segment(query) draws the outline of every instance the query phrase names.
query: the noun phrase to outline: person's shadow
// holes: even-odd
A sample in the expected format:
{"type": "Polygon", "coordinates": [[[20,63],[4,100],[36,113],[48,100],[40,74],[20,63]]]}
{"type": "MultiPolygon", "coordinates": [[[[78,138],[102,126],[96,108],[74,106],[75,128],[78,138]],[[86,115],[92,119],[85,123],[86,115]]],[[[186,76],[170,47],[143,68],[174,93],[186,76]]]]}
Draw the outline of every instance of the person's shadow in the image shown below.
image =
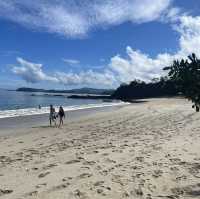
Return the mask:
{"type": "Polygon", "coordinates": [[[50,128],[56,128],[56,126],[51,125],[53,126],[47,125],[42,125],[44,126],[40,126],[32,127],[33,128],[41,128],[45,129],[50,128]]]}

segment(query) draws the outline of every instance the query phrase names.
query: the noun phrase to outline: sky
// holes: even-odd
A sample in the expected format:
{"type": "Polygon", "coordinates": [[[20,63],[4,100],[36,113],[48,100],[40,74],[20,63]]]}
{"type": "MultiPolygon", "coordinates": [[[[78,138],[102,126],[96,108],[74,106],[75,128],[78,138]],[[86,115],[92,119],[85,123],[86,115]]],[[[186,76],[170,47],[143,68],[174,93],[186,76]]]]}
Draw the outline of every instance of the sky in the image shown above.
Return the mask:
{"type": "Polygon", "coordinates": [[[115,88],[124,83],[128,83],[136,78],[147,82],[164,75],[166,75],[162,69],[166,66],[170,65],[174,59],[187,58],[188,54],[195,53],[200,57],[200,1],[196,0],[86,0],[5,0],[0,0],[0,88],[5,88],[14,89],[22,86],[29,87],[51,89],[67,89],[84,87],[105,88],[115,88]]]}

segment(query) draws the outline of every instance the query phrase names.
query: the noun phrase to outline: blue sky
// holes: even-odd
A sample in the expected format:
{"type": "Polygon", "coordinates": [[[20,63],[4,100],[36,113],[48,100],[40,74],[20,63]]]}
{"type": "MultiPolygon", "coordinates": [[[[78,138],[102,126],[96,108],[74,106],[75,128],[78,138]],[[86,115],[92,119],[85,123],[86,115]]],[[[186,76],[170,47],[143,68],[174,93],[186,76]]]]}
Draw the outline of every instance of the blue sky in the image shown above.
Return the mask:
{"type": "Polygon", "coordinates": [[[165,65],[169,65],[173,59],[182,58],[193,52],[200,56],[200,2],[196,0],[118,0],[107,0],[103,1],[95,0],[86,0],[84,5],[81,0],[57,0],[56,5],[54,0],[37,0],[33,1],[21,0],[9,0],[5,1],[0,1],[0,69],[1,73],[0,78],[0,88],[13,88],[24,86],[43,88],[73,88],[87,86],[101,88],[115,88],[123,82],[129,82],[135,78],[148,81],[155,77],[160,77],[163,73],[162,69],[165,65]]]}

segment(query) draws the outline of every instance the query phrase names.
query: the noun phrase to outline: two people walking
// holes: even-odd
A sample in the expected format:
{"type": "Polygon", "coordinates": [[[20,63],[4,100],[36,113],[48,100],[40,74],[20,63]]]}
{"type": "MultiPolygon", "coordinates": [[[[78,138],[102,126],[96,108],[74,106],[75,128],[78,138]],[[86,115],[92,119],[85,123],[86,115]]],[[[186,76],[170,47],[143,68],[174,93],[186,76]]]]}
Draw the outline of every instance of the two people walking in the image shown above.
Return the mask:
{"type": "Polygon", "coordinates": [[[58,127],[59,127],[64,124],[63,119],[65,118],[65,114],[64,110],[62,106],[59,107],[59,110],[57,114],[55,110],[55,109],[52,104],[51,106],[50,104],[50,113],[49,117],[50,125],[51,127],[53,122],[56,127],[57,125],[56,121],[58,117],[59,119],[59,123],[58,127]]]}

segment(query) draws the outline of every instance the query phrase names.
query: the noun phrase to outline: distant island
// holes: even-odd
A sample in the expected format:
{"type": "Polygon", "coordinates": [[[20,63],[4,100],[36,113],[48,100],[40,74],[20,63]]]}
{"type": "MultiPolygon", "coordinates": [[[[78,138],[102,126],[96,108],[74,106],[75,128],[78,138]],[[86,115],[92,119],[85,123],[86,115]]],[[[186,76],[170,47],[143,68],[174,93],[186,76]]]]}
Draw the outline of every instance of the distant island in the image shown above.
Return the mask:
{"type": "Polygon", "coordinates": [[[46,93],[43,95],[48,96],[52,96],[48,93],[53,93],[53,96],[63,96],[66,97],[61,93],[68,93],[73,95],[67,96],[68,98],[79,99],[101,99],[107,101],[118,100],[131,102],[135,102],[135,100],[148,98],[163,97],[171,97],[180,95],[180,91],[178,90],[176,85],[175,82],[166,77],[160,77],[162,78],[154,79],[150,82],[146,82],[139,80],[134,80],[128,84],[121,84],[116,90],[112,89],[101,89],[89,88],[85,88],[66,90],[47,90],[43,89],[27,88],[20,88],[16,90],[18,91],[29,92],[39,92],[46,93]]]}
{"type": "Polygon", "coordinates": [[[113,94],[115,90],[113,89],[104,89],[88,88],[86,87],[77,89],[63,90],[59,90],[49,89],[51,90],[42,89],[32,88],[23,87],[19,88],[15,91],[28,92],[34,92],[51,93],[63,93],[80,94],[84,94],[101,95],[111,95],[113,94]]]}

